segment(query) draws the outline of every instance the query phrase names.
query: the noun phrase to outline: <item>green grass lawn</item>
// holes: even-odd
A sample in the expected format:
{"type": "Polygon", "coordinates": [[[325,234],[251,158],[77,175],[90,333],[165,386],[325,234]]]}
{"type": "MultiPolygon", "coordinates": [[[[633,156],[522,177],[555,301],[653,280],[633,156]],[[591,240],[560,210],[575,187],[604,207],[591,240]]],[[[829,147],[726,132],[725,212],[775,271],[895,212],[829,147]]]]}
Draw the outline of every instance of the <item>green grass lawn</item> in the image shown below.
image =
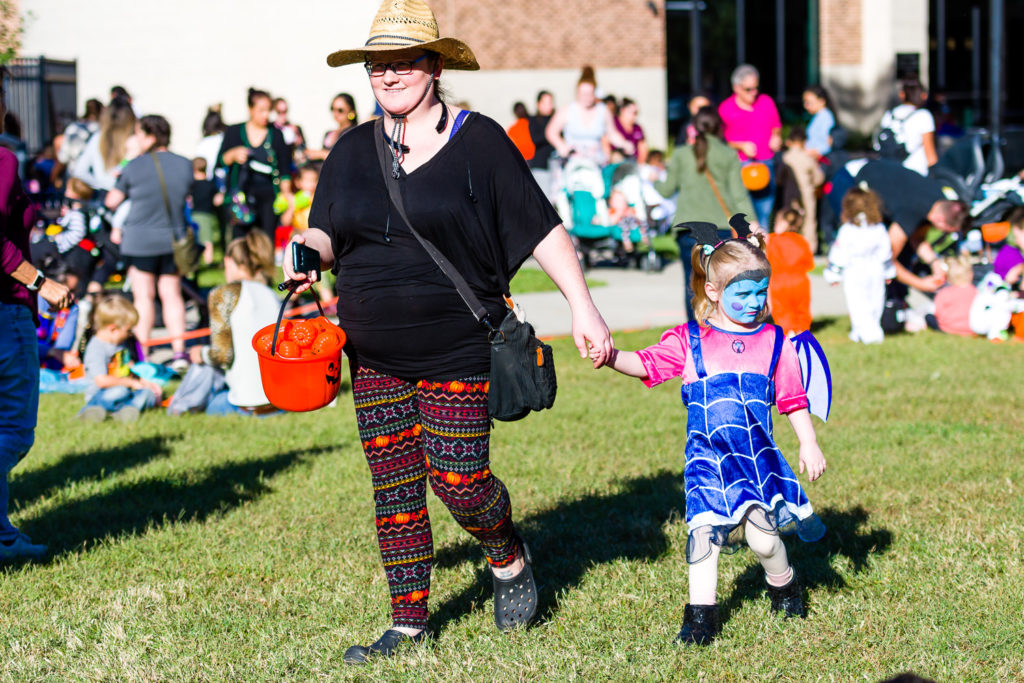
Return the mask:
{"type": "MultiPolygon", "coordinates": [[[[1019,392],[1024,346],[925,334],[887,339],[881,347],[853,345],[844,321],[823,326],[818,335],[832,362],[836,394],[831,421],[818,429],[829,471],[807,491],[829,532],[818,544],[787,543],[798,574],[809,590],[809,619],[792,623],[770,617],[759,566],[750,552],[723,557],[720,568],[721,637],[707,650],[673,646],[686,598],[684,501],[681,477],[685,417],[676,382],[653,390],[606,370],[594,373],[565,339],[555,343],[561,388],[554,410],[495,428],[493,468],[510,488],[516,520],[532,548],[541,595],[541,618],[531,630],[502,635],[493,628],[490,584],[481,553],[431,495],[436,560],[432,594],[434,642],[395,661],[353,670],[341,663],[346,646],[374,641],[388,624],[386,587],[375,542],[369,479],[357,438],[349,394],[335,408],[263,420],[145,415],[135,427],[74,422],[81,397],[43,396],[36,447],[11,477],[13,521],[52,550],[45,561],[0,569],[0,611],[7,654],[0,665],[3,680],[452,680],[877,680],[908,669],[940,681],[1024,679],[1024,575],[1022,559],[1024,396],[1019,392]]],[[[634,348],[656,342],[658,331],[616,335],[619,347],[634,348]]],[[[779,446],[795,461],[795,438],[786,420],[777,420],[779,446]]]]}

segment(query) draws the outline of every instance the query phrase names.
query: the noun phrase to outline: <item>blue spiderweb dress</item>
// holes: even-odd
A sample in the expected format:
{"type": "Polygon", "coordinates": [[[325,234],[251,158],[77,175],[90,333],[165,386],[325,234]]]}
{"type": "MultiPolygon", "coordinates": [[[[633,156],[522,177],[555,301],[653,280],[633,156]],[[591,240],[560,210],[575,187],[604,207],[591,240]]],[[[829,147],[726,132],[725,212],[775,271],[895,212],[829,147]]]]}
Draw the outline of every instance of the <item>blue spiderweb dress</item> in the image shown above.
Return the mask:
{"type": "Polygon", "coordinates": [[[698,562],[710,552],[709,541],[728,551],[737,549],[744,520],[748,519],[766,531],[795,532],[803,541],[817,541],[824,535],[825,527],[815,514],[795,474],[773,441],[771,408],[775,399],[774,376],[784,340],[781,328],[775,328],[775,341],[767,374],[747,372],[707,374],[701,351],[700,330],[694,321],[687,326],[690,346],[698,380],[682,386],[682,398],[688,410],[685,463],[686,515],[690,533],[687,551],[687,562],[698,562]]]}

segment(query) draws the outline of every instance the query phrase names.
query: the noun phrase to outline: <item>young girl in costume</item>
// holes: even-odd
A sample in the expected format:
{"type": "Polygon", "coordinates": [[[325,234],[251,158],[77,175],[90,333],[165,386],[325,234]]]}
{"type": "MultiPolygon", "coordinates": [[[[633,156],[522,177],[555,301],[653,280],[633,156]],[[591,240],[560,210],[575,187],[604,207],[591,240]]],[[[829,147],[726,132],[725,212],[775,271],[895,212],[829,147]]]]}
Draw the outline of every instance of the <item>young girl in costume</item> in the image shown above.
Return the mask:
{"type": "Polygon", "coordinates": [[[787,335],[791,336],[810,329],[812,321],[811,304],[811,285],[809,274],[814,268],[814,257],[812,249],[801,232],[804,217],[801,209],[791,207],[777,212],[772,233],[767,239],[766,256],[772,268],[772,276],[769,288],[769,302],[774,322],[780,326],[787,335]]]}
{"type": "Polygon", "coordinates": [[[621,373],[641,379],[650,387],[675,377],[683,378],[682,397],[688,412],[685,464],[686,512],[688,528],[689,598],[677,643],[706,645],[717,635],[719,625],[716,598],[718,556],[722,550],[734,550],[743,536],[764,567],[773,612],[799,617],[806,616],[800,587],[779,534],[796,531],[805,542],[821,539],[824,531],[793,471],[776,446],[772,436],[771,403],[788,416],[800,440],[799,469],[813,482],[825,471],[826,463],[812,427],[796,349],[778,326],[768,325],[767,291],[771,273],[760,235],[720,242],[711,224],[688,224],[712,228],[698,238],[692,259],[695,320],[665,332],[658,344],[636,352],[615,350],[609,365],[621,373]]]}
{"type": "Polygon", "coordinates": [[[867,344],[882,342],[884,337],[881,320],[886,298],[885,287],[887,281],[895,277],[892,250],[887,228],[882,221],[881,201],[875,193],[865,188],[855,187],[847,192],[842,201],[841,216],[842,224],[829,253],[829,264],[824,273],[824,278],[832,284],[842,283],[851,323],[850,340],[867,344]]]}

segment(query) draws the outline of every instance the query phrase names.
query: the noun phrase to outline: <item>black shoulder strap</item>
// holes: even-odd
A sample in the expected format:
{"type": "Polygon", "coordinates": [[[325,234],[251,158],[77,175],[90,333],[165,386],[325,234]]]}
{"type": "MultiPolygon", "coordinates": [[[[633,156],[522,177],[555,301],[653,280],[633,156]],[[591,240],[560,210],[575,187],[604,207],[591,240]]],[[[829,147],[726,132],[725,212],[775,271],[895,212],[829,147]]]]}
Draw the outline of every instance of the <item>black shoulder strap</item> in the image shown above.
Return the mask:
{"type": "Polygon", "coordinates": [[[397,178],[393,173],[391,161],[387,157],[394,153],[385,147],[383,132],[383,116],[374,123],[374,143],[381,169],[390,198],[399,215],[409,228],[413,235],[423,247],[441,270],[454,284],[461,298],[479,322],[490,325],[487,310],[473,293],[463,277],[443,254],[428,240],[418,233],[405,211],[397,178]]]}

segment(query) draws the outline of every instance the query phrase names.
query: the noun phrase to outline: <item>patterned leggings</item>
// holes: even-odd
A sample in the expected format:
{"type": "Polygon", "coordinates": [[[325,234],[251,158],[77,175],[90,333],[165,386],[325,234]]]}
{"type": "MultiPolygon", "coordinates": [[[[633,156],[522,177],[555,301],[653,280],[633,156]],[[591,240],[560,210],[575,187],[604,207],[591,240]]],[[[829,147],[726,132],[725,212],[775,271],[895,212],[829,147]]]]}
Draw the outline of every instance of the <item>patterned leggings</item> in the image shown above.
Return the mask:
{"type": "Polygon", "coordinates": [[[372,477],[378,543],[390,591],[394,626],[426,628],[433,544],[426,502],[426,481],[452,514],[457,523],[481,542],[488,562],[498,568],[512,563],[520,551],[511,518],[511,505],[506,486],[489,471],[489,419],[487,413],[488,376],[484,375],[448,382],[418,381],[416,385],[361,366],[354,374],[353,391],[359,433],[372,477]]]}

